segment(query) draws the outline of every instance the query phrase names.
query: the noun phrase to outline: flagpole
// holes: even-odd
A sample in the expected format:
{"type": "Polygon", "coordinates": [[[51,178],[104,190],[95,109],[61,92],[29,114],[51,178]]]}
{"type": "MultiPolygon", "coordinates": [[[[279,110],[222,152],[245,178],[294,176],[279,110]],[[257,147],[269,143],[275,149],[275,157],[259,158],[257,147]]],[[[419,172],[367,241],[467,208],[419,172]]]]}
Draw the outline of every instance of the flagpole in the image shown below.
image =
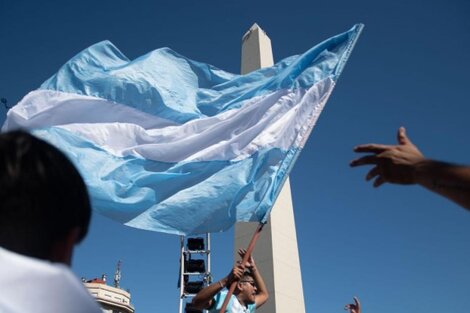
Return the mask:
{"type": "MultiPolygon", "coordinates": [[[[246,264],[246,263],[250,257],[257,241],[263,228],[266,223],[260,223],[255,231],[251,240],[247,248],[241,263],[242,265],[246,264]]],[[[222,306],[219,312],[220,313],[224,313],[226,308],[233,293],[237,284],[237,280],[233,280],[231,284],[228,292],[225,298],[222,306]]]]}

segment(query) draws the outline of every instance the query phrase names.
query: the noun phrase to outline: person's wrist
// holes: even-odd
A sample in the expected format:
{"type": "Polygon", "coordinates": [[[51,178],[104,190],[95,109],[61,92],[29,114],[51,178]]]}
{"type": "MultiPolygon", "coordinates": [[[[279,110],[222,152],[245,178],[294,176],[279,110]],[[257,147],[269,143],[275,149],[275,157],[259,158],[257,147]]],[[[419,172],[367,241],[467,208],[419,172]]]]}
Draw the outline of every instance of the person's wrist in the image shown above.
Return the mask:
{"type": "Polygon", "coordinates": [[[426,182],[428,178],[428,173],[430,168],[434,162],[431,160],[424,159],[414,164],[412,172],[412,183],[415,184],[422,184],[420,185],[426,184],[426,182]]]}
{"type": "Polygon", "coordinates": [[[225,287],[227,287],[230,281],[231,280],[227,277],[225,277],[225,278],[219,281],[219,284],[222,290],[225,287]]]}

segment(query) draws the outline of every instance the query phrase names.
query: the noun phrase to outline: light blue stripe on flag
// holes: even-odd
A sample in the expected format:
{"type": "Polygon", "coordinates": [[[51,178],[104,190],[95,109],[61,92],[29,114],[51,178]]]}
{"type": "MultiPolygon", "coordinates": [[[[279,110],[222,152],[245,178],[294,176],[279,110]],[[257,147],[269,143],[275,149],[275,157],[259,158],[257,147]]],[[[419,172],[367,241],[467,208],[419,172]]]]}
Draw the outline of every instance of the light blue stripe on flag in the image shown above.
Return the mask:
{"type": "Polygon", "coordinates": [[[23,127],[62,149],[80,170],[89,189],[94,209],[107,216],[133,227],[175,234],[196,234],[226,230],[237,221],[265,221],[296,159],[329,97],[362,29],[362,25],[356,25],[349,31],[326,40],[303,54],[285,59],[273,66],[244,75],[232,74],[203,63],[192,61],[167,48],[156,50],[134,60],[130,60],[108,41],[100,42],[83,51],[69,61],[37,90],[31,92],[9,111],[2,131],[23,127]]]}

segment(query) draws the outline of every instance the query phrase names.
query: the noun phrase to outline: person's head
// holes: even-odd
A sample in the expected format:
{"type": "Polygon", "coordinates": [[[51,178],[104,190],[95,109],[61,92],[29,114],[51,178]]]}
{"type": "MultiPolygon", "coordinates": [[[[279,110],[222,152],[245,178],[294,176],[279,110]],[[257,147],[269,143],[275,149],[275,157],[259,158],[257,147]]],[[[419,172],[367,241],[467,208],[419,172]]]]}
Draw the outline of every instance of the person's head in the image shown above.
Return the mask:
{"type": "Polygon", "coordinates": [[[51,145],[23,131],[16,131],[0,134],[0,246],[8,250],[31,257],[70,264],[73,246],[84,238],[87,233],[91,215],[91,209],[86,187],[79,173],[63,153],[51,145]]]}
{"type": "Polygon", "coordinates": [[[255,281],[251,273],[246,271],[237,283],[237,286],[235,292],[234,292],[239,300],[246,304],[250,304],[255,303],[256,298],[257,288],[255,281]]]}

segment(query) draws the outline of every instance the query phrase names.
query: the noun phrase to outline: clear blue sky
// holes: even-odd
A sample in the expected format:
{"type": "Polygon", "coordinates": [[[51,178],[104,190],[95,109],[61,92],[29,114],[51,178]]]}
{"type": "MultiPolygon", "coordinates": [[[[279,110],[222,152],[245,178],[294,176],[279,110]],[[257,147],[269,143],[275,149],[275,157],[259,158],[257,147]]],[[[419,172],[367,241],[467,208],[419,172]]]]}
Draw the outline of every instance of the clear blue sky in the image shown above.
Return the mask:
{"type": "MultiPolygon", "coordinates": [[[[241,36],[256,21],[272,39],[275,60],[303,52],[323,39],[348,29],[355,23],[362,22],[366,27],[335,90],[294,169],[291,178],[307,312],[329,313],[342,312],[342,307],[356,294],[362,299],[365,313],[468,312],[470,305],[470,213],[450,202],[420,188],[385,185],[375,190],[364,179],[367,169],[349,169],[353,145],[372,141],[394,144],[396,128],[405,125],[409,134],[427,156],[448,161],[470,164],[470,107],[468,99],[470,63],[470,2],[462,0],[364,1],[339,0],[323,1],[302,0],[285,2],[265,1],[217,1],[213,0],[151,1],[110,0],[90,1],[7,1],[0,1],[0,95],[14,104],[28,92],[35,89],[65,62],[81,50],[98,41],[109,39],[131,59],[157,48],[167,46],[190,58],[208,63],[232,72],[239,72],[241,36]]],[[[106,272],[111,278],[117,260],[123,260],[122,286],[130,289],[137,313],[176,312],[178,303],[177,279],[178,275],[179,237],[128,228],[94,214],[89,236],[76,251],[73,269],[78,276],[96,277],[106,272]]],[[[223,276],[232,264],[232,232],[213,235],[213,271],[216,278],[223,276]]],[[[0,117],[3,122],[5,111],[2,107],[0,117]]]]}

